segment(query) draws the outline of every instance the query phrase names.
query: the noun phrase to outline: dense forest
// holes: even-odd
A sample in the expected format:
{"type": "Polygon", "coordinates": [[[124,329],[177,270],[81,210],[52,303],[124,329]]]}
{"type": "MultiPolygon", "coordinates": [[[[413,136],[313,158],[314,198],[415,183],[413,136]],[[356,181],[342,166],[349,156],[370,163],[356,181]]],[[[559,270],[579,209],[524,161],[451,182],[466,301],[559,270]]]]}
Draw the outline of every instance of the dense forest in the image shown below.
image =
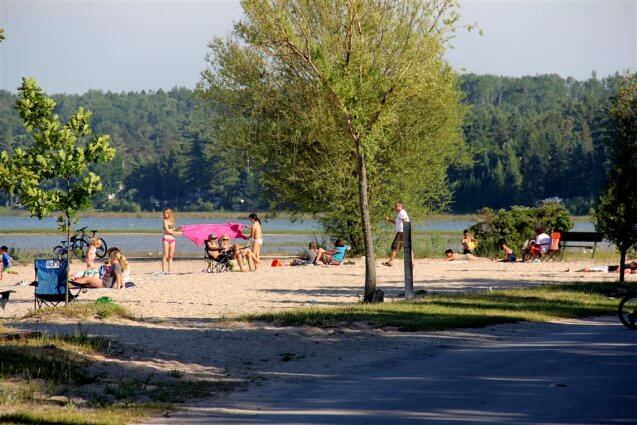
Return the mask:
{"type": "MultiPolygon", "coordinates": [[[[468,74],[462,77],[462,89],[469,107],[464,126],[467,153],[473,160],[471,165],[449,171],[449,182],[455,194],[452,212],[472,212],[484,206],[497,208],[513,205],[532,205],[542,199],[557,197],[563,200],[573,213],[587,214],[605,180],[607,156],[603,142],[606,114],[610,99],[619,84],[619,76],[597,79],[594,75],[584,82],[552,75],[518,78],[468,74]]],[[[206,117],[210,112],[198,108],[197,95],[193,90],[177,88],[167,91],[117,93],[90,91],[82,95],[54,95],[59,115],[65,119],[81,105],[93,112],[92,125],[95,132],[109,134],[118,152],[114,161],[98,170],[105,183],[105,190],[96,203],[97,208],[128,211],[160,208],[166,204],[184,210],[239,209],[266,209],[269,202],[259,196],[259,170],[251,162],[249,153],[239,160],[243,167],[223,162],[216,146],[214,135],[207,130],[206,117]]],[[[0,91],[0,150],[9,150],[29,142],[14,108],[16,97],[7,91],[0,91]]],[[[12,200],[0,193],[0,202],[11,206],[12,200]]]]}

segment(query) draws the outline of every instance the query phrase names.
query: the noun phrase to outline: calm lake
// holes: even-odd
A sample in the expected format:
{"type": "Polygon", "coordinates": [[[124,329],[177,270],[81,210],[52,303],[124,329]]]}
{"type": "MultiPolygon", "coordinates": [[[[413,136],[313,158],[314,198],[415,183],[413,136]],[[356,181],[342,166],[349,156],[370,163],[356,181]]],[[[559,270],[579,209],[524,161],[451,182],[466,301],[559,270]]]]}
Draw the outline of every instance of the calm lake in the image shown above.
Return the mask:
{"type": "MultiPolygon", "coordinates": [[[[118,246],[125,252],[155,256],[161,251],[161,220],[149,218],[86,217],[81,219],[74,227],[74,229],[86,226],[90,229],[114,231],[119,233],[101,235],[109,246],[118,246]],[[154,230],[158,233],[134,234],[136,232],[146,232],[154,230]]],[[[7,232],[10,228],[12,233],[0,234],[0,244],[29,251],[46,252],[52,250],[63,238],[61,234],[24,234],[32,230],[57,232],[56,218],[51,217],[40,220],[23,216],[0,216],[0,228],[7,232]]],[[[298,220],[293,222],[287,219],[262,220],[266,240],[262,249],[263,254],[273,253],[296,254],[314,237],[321,238],[322,233],[320,224],[315,220],[298,220]],[[278,234],[267,234],[274,231],[278,234]]],[[[417,230],[458,232],[459,236],[463,229],[470,227],[475,222],[467,220],[438,220],[414,223],[417,230]]],[[[198,255],[203,250],[184,238],[178,238],[177,254],[198,255]]],[[[177,225],[206,223],[243,222],[235,219],[230,220],[216,217],[208,219],[204,218],[188,218],[183,221],[178,221],[177,225]]],[[[573,231],[594,231],[593,225],[589,222],[576,222],[573,231]]],[[[245,224],[249,224],[246,219],[245,224]]]]}

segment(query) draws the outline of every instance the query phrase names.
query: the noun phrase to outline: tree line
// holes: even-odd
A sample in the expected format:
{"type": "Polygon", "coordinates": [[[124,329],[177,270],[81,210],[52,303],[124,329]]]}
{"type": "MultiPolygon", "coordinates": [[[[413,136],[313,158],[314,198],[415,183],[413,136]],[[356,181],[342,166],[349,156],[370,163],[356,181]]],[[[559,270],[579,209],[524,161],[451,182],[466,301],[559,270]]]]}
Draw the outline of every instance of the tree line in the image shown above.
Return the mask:
{"type": "MultiPolygon", "coordinates": [[[[619,75],[599,79],[594,75],[584,82],[552,75],[517,78],[468,74],[461,77],[462,102],[467,106],[463,127],[465,141],[461,157],[449,170],[446,180],[449,192],[440,206],[454,212],[473,212],[482,207],[500,208],[512,205],[534,205],[540,200],[556,197],[561,198],[572,213],[587,214],[594,205],[605,180],[609,156],[604,140],[611,97],[617,91],[621,79],[619,75]]],[[[219,110],[212,106],[201,87],[195,90],[180,88],[168,90],[116,93],[93,90],[81,95],[54,95],[57,113],[65,121],[81,106],[93,112],[91,124],[95,132],[110,135],[117,154],[114,160],[94,169],[103,178],[104,190],[95,201],[95,207],[116,210],[158,209],[167,204],[182,210],[268,209],[270,195],[261,188],[261,172],[267,164],[260,163],[247,151],[228,151],[227,146],[218,141],[219,129],[210,124],[219,110]]],[[[30,143],[15,107],[16,95],[0,90],[0,150],[10,150],[30,143]]],[[[8,206],[15,201],[2,192],[0,201],[8,206]]]]}

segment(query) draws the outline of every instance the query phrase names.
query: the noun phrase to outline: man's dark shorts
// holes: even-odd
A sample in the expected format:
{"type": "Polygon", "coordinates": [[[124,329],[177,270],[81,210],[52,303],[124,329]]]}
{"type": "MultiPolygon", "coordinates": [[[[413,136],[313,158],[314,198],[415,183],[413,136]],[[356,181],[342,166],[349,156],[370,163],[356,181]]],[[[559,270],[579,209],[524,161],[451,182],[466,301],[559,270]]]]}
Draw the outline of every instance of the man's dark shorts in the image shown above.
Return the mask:
{"type": "Polygon", "coordinates": [[[403,245],[403,232],[397,232],[391,246],[391,251],[396,251],[402,249],[403,245]]]}

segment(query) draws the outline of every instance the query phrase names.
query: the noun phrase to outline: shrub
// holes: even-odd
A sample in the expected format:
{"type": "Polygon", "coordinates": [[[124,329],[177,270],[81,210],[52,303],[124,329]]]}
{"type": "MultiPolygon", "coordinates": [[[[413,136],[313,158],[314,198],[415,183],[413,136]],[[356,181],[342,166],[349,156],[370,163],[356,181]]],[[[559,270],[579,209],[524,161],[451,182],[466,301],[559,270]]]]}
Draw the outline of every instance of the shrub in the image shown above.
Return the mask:
{"type": "Polygon", "coordinates": [[[117,198],[108,200],[102,205],[102,209],[106,211],[121,212],[141,212],[141,206],[133,201],[129,201],[124,199],[118,199],[117,198]]]}
{"type": "Polygon", "coordinates": [[[477,249],[478,254],[484,256],[497,256],[500,250],[499,243],[503,241],[516,252],[520,252],[525,242],[534,237],[536,227],[541,226],[548,230],[559,227],[563,232],[571,229],[573,224],[567,209],[560,202],[546,202],[536,208],[514,206],[507,210],[501,209],[497,211],[489,208],[484,208],[477,212],[478,218],[477,223],[470,229],[479,242],[477,249]]]}

